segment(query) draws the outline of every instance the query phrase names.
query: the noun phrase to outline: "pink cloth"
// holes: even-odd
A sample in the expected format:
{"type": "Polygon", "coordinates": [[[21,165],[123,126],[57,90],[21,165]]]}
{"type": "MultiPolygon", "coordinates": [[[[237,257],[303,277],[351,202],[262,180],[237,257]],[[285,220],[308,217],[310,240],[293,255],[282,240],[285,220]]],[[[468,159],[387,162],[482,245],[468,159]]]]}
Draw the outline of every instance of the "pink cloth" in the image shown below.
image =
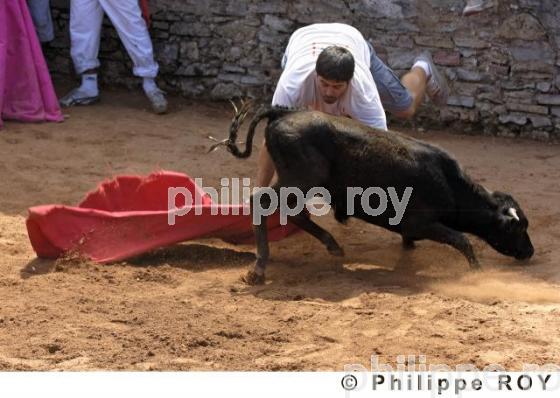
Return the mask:
{"type": "MultiPolygon", "coordinates": [[[[112,180],[103,182],[95,191],[89,193],[77,207],[57,205],[38,206],[30,208],[27,223],[28,234],[32,247],[40,258],[57,258],[68,252],[76,252],[94,261],[103,263],[122,260],[161,247],[188,240],[213,237],[233,243],[254,243],[251,215],[241,215],[223,214],[225,209],[231,210],[242,205],[212,204],[211,199],[194,182],[188,175],[168,171],[162,171],[146,176],[119,176],[112,180]],[[195,214],[195,206],[190,207],[192,211],[175,219],[175,225],[168,225],[168,188],[185,187],[191,194],[193,199],[200,196],[201,215],[195,214]],[[211,215],[211,209],[216,206],[222,210],[216,215],[211,215]]],[[[268,240],[273,241],[282,239],[298,231],[297,227],[292,224],[280,225],[279,215],[276,213],[268,218],[268,240]]],[[[179,196],[175,206],[180,207],[185,206],[184,196],[179,196]]]]}
{"type": "Polygon", "coordinates": [[[44,121],[62,121],[63,118],[36,32],[25,0],[0,0],[0,128],[2,124],[2,119],[12,119],[29,122],[44,121]]]}

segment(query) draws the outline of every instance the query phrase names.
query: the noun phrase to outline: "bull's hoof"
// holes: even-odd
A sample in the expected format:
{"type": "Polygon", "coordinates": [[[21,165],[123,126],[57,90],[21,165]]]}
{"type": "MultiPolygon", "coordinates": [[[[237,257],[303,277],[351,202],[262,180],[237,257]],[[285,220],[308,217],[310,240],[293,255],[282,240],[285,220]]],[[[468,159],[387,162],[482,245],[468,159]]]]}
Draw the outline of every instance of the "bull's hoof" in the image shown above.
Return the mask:
{"type": "Polygon", "coordinates": [[[403,238],[402,241],[402,246],[404,250],[411,250],[415,248],[416,246],[414,240],[406,238],[403,238]]]}
{"type": "Polygon", "coordinates": [[[242,276],[241,280],[245,283],[252,286],[259,285],[263,285],[265,281],[265,275],[263,274],[259,274],[252,270],[249,270],[246,275],[242,276]]]}
{"type": "Polygon", "coordinates": [[[329,253],[330,254],[337,257],[342,257],[344,256],[344,252],[343,248],[338,245],[334,245],[336,246],[331,246],[327,248],[327,249],[329,253]]]}
{"type": "Polygon", "coordinates": [[[483,269],[478,261],[479,260],[469,261],[470,270],[473,271],[480,271],[483,269]]]}

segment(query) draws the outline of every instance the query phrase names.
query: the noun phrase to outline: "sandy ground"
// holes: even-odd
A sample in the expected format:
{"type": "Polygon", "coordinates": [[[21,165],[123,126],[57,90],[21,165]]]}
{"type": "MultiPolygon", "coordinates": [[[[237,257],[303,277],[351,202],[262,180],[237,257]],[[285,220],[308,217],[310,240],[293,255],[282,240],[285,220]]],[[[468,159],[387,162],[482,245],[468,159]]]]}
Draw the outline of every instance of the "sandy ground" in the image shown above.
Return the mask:
{"type": "Polygon", "coordinates": [[[176,98],[171,113],[161,117],[151,114],[141,93],[104,92],[102,104],[68,111],[68,120],[61,124],[30,124],[8,123],[0,133],[0,180],[3,188],[0,197],[0,369],[49,370],[125,369],[132,370],[341,370],[346,363],[368,364],[373,353],[394,366],[398,355],[426,355],[428,364],[500,364],[510,370],[520,370],[523,363],[560,363],[560,249],[556,240],[560,238],[560,147],[543,143],[436,133],[410,133],[452,151],[473,176],[490,188],[510,192],[517,198],[530,220],[530,232],[537,254],[523,267],[472,238],[485,271],[471,274],[464,259],[456,251],[435,243],[420,242],[415,252],[402,252],[399,236],[355,220],[342,227],[329,216],[320,219],[346,249],[345,259],[331,258],[317,241],[303,234],[272,245],[272,258],[266,286],[248,287],[239,283],[239,278],[254,261],[253,246],[233,246],[214,240],[185,243],[151,253],[129,262],[110,265],[37,259],[28,241],[24,223],[28,206],[51,203],[75,204],[101,180],[122,173],[145,174],[160,168],[185,172],[217,187],[220,177],[254,176],[255,159],[237,160],[223,150],[206,156],[207,135],[226,136],[231,111],[224,106],[188,103],[176,98]]]}

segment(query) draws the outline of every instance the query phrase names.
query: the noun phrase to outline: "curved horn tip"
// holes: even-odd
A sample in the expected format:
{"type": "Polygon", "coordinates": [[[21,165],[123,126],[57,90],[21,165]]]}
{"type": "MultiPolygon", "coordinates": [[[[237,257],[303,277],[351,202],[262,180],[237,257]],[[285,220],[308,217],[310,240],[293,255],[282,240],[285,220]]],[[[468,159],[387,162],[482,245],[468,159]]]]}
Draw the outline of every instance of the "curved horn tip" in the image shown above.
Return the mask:
{"type": "Polygon", "coordinates": [[[516,221],[520,221],[520,219],[515,208],[512,207],[508,209],[508,215],[509,215],[515,219],[516,221]]]}

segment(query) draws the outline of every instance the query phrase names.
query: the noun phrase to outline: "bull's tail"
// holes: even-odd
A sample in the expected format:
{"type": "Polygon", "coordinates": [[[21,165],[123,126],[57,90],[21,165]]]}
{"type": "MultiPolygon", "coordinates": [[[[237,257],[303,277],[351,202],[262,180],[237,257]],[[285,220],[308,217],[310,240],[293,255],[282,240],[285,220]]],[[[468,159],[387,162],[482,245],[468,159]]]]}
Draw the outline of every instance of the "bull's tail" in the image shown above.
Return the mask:
{"type": "Polygon", "coordinates": [[[248,104],[244,104],[239,111],[236,108],[236,113],[230,126],[229,138],[226,144],[228,151],[232,153],[235,157],[242,158],[248,158],[252,152],[252,144],[255,133],[255,129],[261,120],[266,119],[270,122],[289,113],[295,112],[297,109],[273,106],[263,106],[259,108],[250,123],[245,144],[245,148],[242,152],[238,147],[236,142],[239,128],[240,128],[246,115],[249,110],[248,104]]]}

